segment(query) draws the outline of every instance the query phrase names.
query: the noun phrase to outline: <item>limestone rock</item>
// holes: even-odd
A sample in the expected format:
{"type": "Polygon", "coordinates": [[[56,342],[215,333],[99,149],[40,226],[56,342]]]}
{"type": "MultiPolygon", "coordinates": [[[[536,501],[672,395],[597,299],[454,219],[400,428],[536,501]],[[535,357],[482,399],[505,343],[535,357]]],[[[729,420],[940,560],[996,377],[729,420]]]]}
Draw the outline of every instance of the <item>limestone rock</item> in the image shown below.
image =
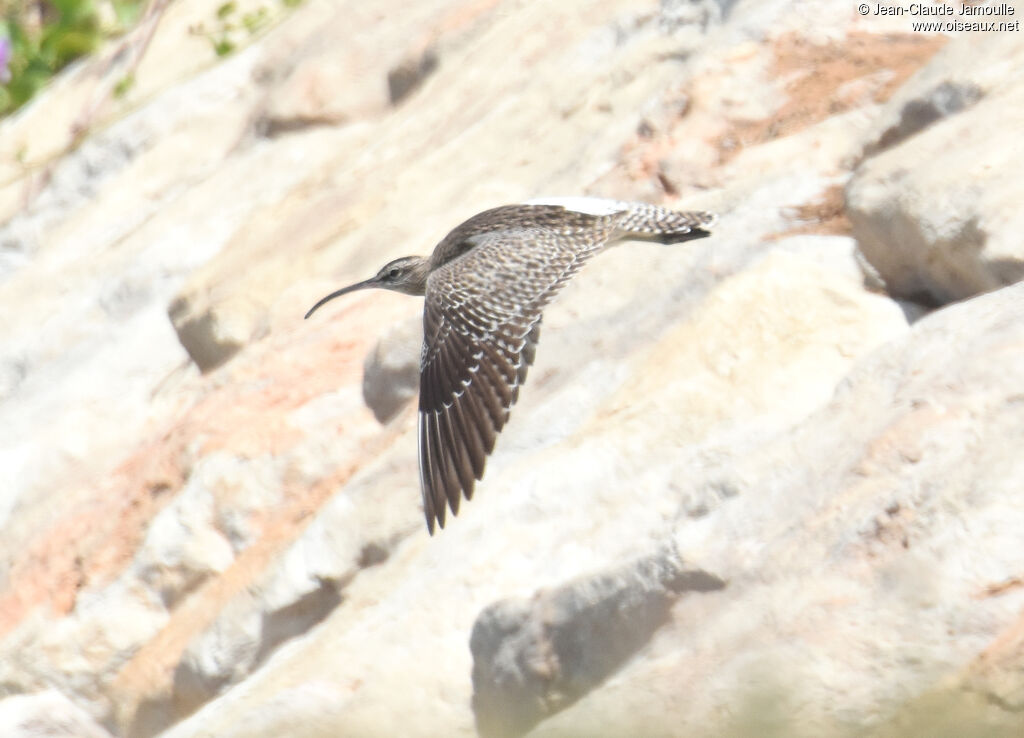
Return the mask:
{"type": "Polygon", "coordinates": [[[228,567],[234,558],[234,552],[226,536],[217,526],[214,496],[200,484],[191,483],[166,507],[153,520],[136,558],[135,565],[139,578],[160,595],[166,606],[170,608],[208,577],[228,567]]]}
{"type": "MultiPolygon", "coordinates": [[[[387,103],[386,92],[380,78],[384,71],[373,68],[372,59],[365,51],[361,54],[352,49],[346,54],[339,54],[337,49],[311,39],[302,51],[300,58],[291,62],[292,66],[284,75],[278,70],[268,90],[264,106],[260,114],[262,128],[269,137],[316,125],[338,125],[379,113],[387,103]]],[[[337,33],[337,29],[319,28],[319,32],[330,38],[337,33]]]]}
{"type": "Polygon", "coordinates": [[[429,48],[420,54],[404,60],[389,71],[387,76],[390,104],[397,104],[418,88],[423,82],[436,68],[438,64],[438,56],[434,48],[429,48]]]}
{"type": "Polygon", "coordinates": [[[173,688],[167,699],[167,714],[189,714],[231,686],[242,681],[267,661],[282,644],[304,633],[327,617],[342,600],[344,585],[354,572],[348,572],[345,580],[289,581],[279,575],[259,590],[236,599],[209,628],[191,642],[174,670],[173,688]]]}
{"type": "Polygon", "coordinates": [[[862,163],[846,190],[847,208],[860,249],[894,295],[934,305],[963,299],[1024,278],[1024,250],[1016,235],[1024,225],[1018,204],[1023,194],[1019,173],[1024,165],[1024,152],[1018,147],[992,146],[992,140],[1011,139],[1024,124],[1024,43],[1017,34],[1009,33],[990,39],[981,34],[967,34],[949,45],[911,84],[891,101],[877,133],[869,137],[868,151],[877,151],[862,163]]]}
{"type": "Polygon", "coordinates": [[[72,694],[89,706],[92,716],[106,720],[113,711],[108,692],[120,665],[130,658],[139,645],[154,637],[167,622],[167,614],[158,595],[132,575],[124,575],[100,591],[83,591],[73,613],[67,617],[47,617],[40,615],[26,620],[5,639],[0,657],[0,682],[13,692],[31,692],[53,687],[65,694],[72,694]]]}
{"type": "MultiPolygon", "coordinates": [[[[190,714],[228,688],[246,678],[261,662],[262,616],[259,609],[251,599],[241,598],[226,609],[222,616],[188,646],[174,670],[172,689],[160,701],[151,699],[147,708],[157,730],[164,728],[173,721],[173,716],[190,714]]],[[[146,721],[145,715],[137,715],[134,722],[141,723],[146,721]]]]}
{"type": "Polygon", "coordinates": [[[870,156],[897,145],[935,123],[969,109],[988,96],[1000,96],[1014,86],[1014,77],[1020,72],[1021,62],[1020,40],[1010,33],[983,37],[976,34],[967,34],[951,41],[901,87],[884,105],[864,138],[864,156],[870,156]]]}
{"type": "Polygon", "coordinates": [[[99,725],[83,710],[58,691],[53,689],[33,694],[17,695],[0,699],[0,732],[7,738],[110,738],[110,734],[99,725]]]}
{"type": "Polygon", "coordinates": [[[292,22],[281,37],[270,42],[268,52],[257,74],[265,84],[266,96],[259,115],[261,127],[271,136],[317,125],[338,125],[374,118],[407,95],[435,70],[439,54],[434,43],[438,21],[447,25],[444,10],[447,3],[421,5],[413,7],[389,0],[372,6],[346,5],[342,13],[330,3],[321,3],[292,22]],[[339,48],[338,39],[344,39],[344,45],[339,48]]]}
{"type": "MultiPolygon", "coordinates": [[[[673,608],[673,625],[658,633],[660,658],[630,665],[614,680],[539,727],[533,735],[556,736],[566,731],[628,733],[643,725],[644,732],[686,733],[718,726],[756,734],[840,735],[897,725],[911,695],[925,693],[943,673],[962,689],[1004,690],[1007,684],[962,677],[983,643],[1000,652],[999,642],[1018,630],[1024,591],[1001,589],[1024,564],[1014,533],[1024,525],[1024,505],[1016,491],[1024,474],[1024,460],[1014,451],[1022,442],[1018,408],[1024,372],[1024,356],[1014,349],[1024,337],[1024,285],[1015,285],[936,312],[917,322],[905,340],[885,345],[858,362],[827,405],[788,432],[756,447],[729,449],[725,463],[744,484],[735,495],[694,519],[678,521],[674,536],[682,554],[726,578],[730,585],[711,600],[687,598],[673,608]],[[689,691],[685,708],[677,708],[679,684],[699,684],[701,689],[689,691]]],[[[1012,711],[976,706],[965,717],[960,699],[947,698],[937,714],[975,726],[967,731],[1009,736],[1020,718],[1012,711]]],[[[911,727],[899,734],[924,734],[927,730],[911,727]]]]}
{"type": "MultiPolygon", "coordinates": [[[[136,715],[135,724],[150,722],[161,729],[168,725],[168,715],[187,715],[251,675],[289,641],[299,637],[331,615],[347,596],[347,588],[363,571],[384,563],[401,541],[419,527],[419,513],[402,498],[377,506],[389,511],[384,517],[365,506],[354,509],[351,499],[341,496],[332,500],[300,537],[249,590],[234,598],[221,614],[188,644],[174,670],[173,683],[168,691],[151,698],[144,707],[147,714],[136,715]],[[401,522],[395,535],[395,519],[401,522]]],[[[372,485],[362,484],[350,493],[362,497],[372,492],[372,485]]]]}
{"type": "MultiPolygon", "coordinates": [[[[865,154],[870,156],[896,145],[935,122],[971,107],[985,94],[972,80],[960,81],[947,79],[916,95],[905,89],[900,92],[899,99],[902,105],[899,109],[897,120],[882,131],[877,140],[869,143],[865,150],[865,154]]],[[[934,69],[949,69],[948,64],[935,64],[934,69]]]]}
{"type": "Polygon", "coordinates": [[[189,296],[179,296],[169,305],[168,314],[180,342],[200,370],[207,371],[216,368],[229,359],[250,342],[266,335],[267,326],[265,313],[261,306],[245,299],[225,301],[215,305],[197,306],[189,296]]]}
{"type": "Polygon", "coordinates": [[[478,732],[483,738],[522,734],[544,718],[567,707],[606,678],[637,652],[667,619],[672,602],[685,591],[700,592],[723,588],[725,582],[707,572],[685,565],[671,548],[610,570],[572,581],[553,589],[539,592],[529,601],[502,601],[489,606],[478,616],[469,641],[474,658],[473,677],[473,704],[478,732]]]}
{"type": "Polygon", "coordinates": [[[416,316],[392,327],[378,341],[364,362],[363,389],[364,399],[379,422],[385,423],[394,418],[410,400],[417,395],[419,387],[419,359],[423,333],[421,316],[416,316]]]}

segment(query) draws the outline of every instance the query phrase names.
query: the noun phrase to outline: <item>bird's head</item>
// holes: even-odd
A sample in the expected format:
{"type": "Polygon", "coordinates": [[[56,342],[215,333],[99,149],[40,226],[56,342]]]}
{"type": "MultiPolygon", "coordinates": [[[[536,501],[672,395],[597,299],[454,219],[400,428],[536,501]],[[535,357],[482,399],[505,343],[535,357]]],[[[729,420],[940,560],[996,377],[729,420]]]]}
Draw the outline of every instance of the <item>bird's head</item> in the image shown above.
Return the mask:
{"type": "Polygon", "coordinates": [[[385,265],[374,277],[338,290],[326,296],[316,303],[304,317],[309,318],[317,309],[330,300],[355,291],[370,288],[381,288],[416,296],[425,295],[426,279],[429,272],[429,261],[420,256],[409,256],[394,260],[385,265]]]}

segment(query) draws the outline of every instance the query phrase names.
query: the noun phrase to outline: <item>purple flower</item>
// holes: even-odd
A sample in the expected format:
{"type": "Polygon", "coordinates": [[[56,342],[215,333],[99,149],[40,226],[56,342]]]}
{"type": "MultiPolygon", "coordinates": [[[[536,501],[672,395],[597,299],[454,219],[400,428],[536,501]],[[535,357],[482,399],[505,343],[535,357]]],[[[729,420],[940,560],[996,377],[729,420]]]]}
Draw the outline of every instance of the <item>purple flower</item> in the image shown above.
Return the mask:
{"type": "Polygon", "coordinates": [[[11,73],[8,66],[11,56],[11,47],[10,40],[5,37],[0,37],[0,84],[5,84],[11,80],[11,73]]]}

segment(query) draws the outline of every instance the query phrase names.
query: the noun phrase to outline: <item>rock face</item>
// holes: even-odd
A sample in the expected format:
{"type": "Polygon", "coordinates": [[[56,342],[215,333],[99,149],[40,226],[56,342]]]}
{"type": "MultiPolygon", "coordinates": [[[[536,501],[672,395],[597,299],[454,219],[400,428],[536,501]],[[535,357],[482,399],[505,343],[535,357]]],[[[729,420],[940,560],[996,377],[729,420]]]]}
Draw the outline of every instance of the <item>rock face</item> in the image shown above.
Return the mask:
{"type": "Polygon", "coordinates": [[[405,60],[391,69],[388,73],[388,79],[389,99],[392,104],[397,104],[418,88],[426,77],[430,75],[436,68],[438,64],[437,54],[430,48],[417,57],[405,60]]]}
{"type": "Polygon", "coordinates": [[[417,315],[387,330],[367,356],[363,370],[363,395],[367,405],[380,423],[386,423],[398,414],[418,392],[420,347],[423,339],[422,318],[417,315]]]}
{"type": "Polygon", "coordinates": [[[967,298],[1024,278],[1024,247],[1015,235],[1024,225],[1018,204],[1022,195],[1018,173],[1024,165],[1024,147],[993,145],[993,141],[1011,140],[1024,123],[1024,46],[1015,34],[1005,34],[980,45],[973,36],[964,36],[948,46],[933,63],[889,101],[867,150],[869,154],[846,189],[850,218],[862,251],[893,294],[934,305],[967,298]]]}
{"type": "Polygon", "coordinates": [[[110,738],[110,734],[97,724],[80,708],[55,689],[30,695],[19,695],[0,700],[0,725],[4,725],[4,734],[12,738],[110,738]]]}
{"type": "MultiPolygon", "coordinates": [[[[986,623],[1016,621],[1020,614],[1019,571],[1021,560],[1012,531],[1024,524],[1024,505],[1016,491],[1024,463],[1013,451],[1024,437],[1018,417],[1024,366],[1019,352],[1024,285],[1018,285],[945,309],[919,321],[903,340],[883,345],[856,363],[828,403],[794,428],[753,449],[723,449],[733,495],[706,515],[674,526],[681,554],[729,581],[708,606],[681,600],[658,658],[631,664],[617,681],[543,724],[536,735],[633,733],[642,715],[644,731],[687,733],[709,723],[719,711],[734,709],[745,719],[774,721],[778,734],[844,734],[858,729],[865,709],[911,721],[899,734],[929,734],[907,704],[951,672],[965,672],[981,643],[991,643],[986,623]],[[760,716],[758,703],[770,697],[774,700],[810,699],[812,706],[760,716]],[[671,698],[681,684],[702,684],[681,712],[671,698]]],[[[1021,725],[1016,709],[976,709],[974,730],[1010,734],[1021,725]]],[[[970,688],[996,704],[1021,688],[1019,677],[1003,682],[990,676],[970,688]]],[[[947,722],[957,718],[955,699],[941,708],[947,722]]]]}
{"type": "Polygon", "coordinates": [[[134,57],[119,43],[68,70],[34,103],[0,128],[0,735],[198,738],[365,735],[714,735],[763,736],[1022,735],[1024,588],[1021,401],[1024,391],[1020,223],[1021,37],[1019,33],[913,34],[904,19],[836,13],[832,0],[711,2],[336,2],[305,0],[222,60],[190,28],[210,26],[220,2],[168,2],[128,43],[144,49],[127,96],[108,96],[134,57]],[[415,412],[422,301],[390,293],[357,293],[301,320],[317,298],[401,255],[426,252],[459,221],[495,204],[566,193],[644,200],[720,213],[713,237],[682,245],[625,244],[596,257],[547,310],[535,365],[474,497],[438,536],[426,536],[417,487],[415,412]]]}
{"type": "Polygon", "coordinates": [[[681,593],[719,590],[726,584],[712,574],[685,566],[674,550],[670,548],[602,574],[571,581],[552,590],[538,592],[530,602],[500,601],[485,609],[474,624],[469,645],[474,658],[473,681],[474,689],[473,704],[478,733],[482,736],[521,735],[542,719],[576,701],[621,667],[668,620],[672,603],[681,593]]]}

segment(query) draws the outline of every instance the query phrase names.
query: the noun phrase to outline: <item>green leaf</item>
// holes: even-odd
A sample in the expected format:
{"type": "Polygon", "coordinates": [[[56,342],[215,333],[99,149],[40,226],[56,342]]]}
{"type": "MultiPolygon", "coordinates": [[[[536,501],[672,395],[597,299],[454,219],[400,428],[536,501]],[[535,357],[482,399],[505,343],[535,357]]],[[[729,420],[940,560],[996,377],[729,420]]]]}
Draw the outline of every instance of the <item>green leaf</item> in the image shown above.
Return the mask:
{"type": "Polygon", "coordinates": [[[226,37],[212,40],[215,53],[220,57],[226,56],[233,52],[235,48],[235,44],[231,40],[226,37]]]}
{"type": "Polygon", "coordinates": [[[53,49],[56,54],[56,62],[59,68],[82,55],[89,53],[97,46],[100,39],[98,32],[87,30],[74,30],[56,35],[53,39],[53,49]]]}
{"type": "Polygon", "coordinates": [[[224,3],[217,8],[216,15],[218,19],[224,19],[237,11],[237,4],[232,0],[224,3]]]}
{"type": "Polygon", "coordinates": [[[113,94],[115,98],[123,98],[133,86],[135,82],[134,74],[129,73],[117,81],[113,89],[113,94]]]}
{"type": "Polygon", "coordinates": [[[18,107],[26,102],[42,88],[50,78],[49,70],[44,68],[43,70],[29,68],[22,74],[12,80],[7,88],[15,107],[18,107]]]}
{"type": "Polygon", "coordinates": [[[96,9],[92,0],[48,0],[49,4],[58,10],[59,18],[56,25],[67,27],[77,27],[87,23],[96,18],[96,9]]]}
{"type": "Polygon", "coordinates": [[[253,12],[247,13],[242,16],[242,24],[250,34],[253,34],[268,22],[268,13],[266,7],[261,7],[253,12]]]}

